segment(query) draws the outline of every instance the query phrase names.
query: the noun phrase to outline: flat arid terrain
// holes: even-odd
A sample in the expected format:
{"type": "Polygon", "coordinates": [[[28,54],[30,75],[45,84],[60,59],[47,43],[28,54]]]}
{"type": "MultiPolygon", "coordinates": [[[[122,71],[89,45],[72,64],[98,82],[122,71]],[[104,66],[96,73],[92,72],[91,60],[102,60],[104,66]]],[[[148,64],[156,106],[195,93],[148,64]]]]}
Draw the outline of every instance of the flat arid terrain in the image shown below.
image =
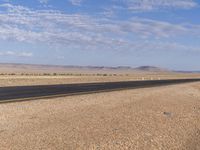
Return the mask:
{"type": "Polygon", "coordinates": [[[103,82],[125,81],[146,80],[153,80],[172,79],[195,78],[200,78],[200,73],[189,73],[175,72],[155,67],[149,66],[145,66],[137,68],[119,67],[90,67],[68,66],[59,66],[37,65],[13,64],[0,64],[0,87],[11,86],[35,85],[40,85],[61,84],[80,83],[103,82]]]}
{"type": "MultiPolygon", "coordinates": [[[[130,90],[126,90],[74,96],[46,99],[41,99],[30,101],[14,103],[4,103],[0,104],[0,150],[27,150],[50,149],[54,150],[61,149],[71,150],[78,149],[82,150],[109,149],[138,149],[153,150],[157,149],[200,150],[200,82],[191,83],[167,86],[130,90]]],[[[35,85],[69,84],[74,83],[108,82],[121,81],[150,80],[197,78],[200,77],[199,73],[189,73],[175,72],[147,66],[134,69],[129,68],[79,67],[69,67],[28,65],[4,64],[0,66],[0,87],[35,85]]]]}
{"type": "Polygon", "coordinates": [[[139,74],[126,75],[108,76],[94,76],[90,75],[86,76],[75,76],[71,75],[67,76],[24,76],[18,75],[4,76],[0,76],[0,87],[17,86],[36,85],[44,85],[63,84],[81,83],[85,83],[104,82],[125,81],[130,81],[147,80],[151,80],[170,79],[175,79],[194,78],[198,78],[200,75],[196,74],[197,75],[177,74],[167,74],[163,75],[157,74],[151,74],[146,73],[146,74],[137,75],[139,74]]]}
{"type": "Polygon", "coordinates": [[[183,84],[142,89],[118,91],[111,92],[59,98],[16,103],[0,104],[0,150],[27,150],[50,149],[54,150],[61,149],[78,149],[83,150],[106,149],[138,149],[153,150],[157,149],[176,150],[200,150],[200,83],[190,83],[188,84],[183,84]]]}

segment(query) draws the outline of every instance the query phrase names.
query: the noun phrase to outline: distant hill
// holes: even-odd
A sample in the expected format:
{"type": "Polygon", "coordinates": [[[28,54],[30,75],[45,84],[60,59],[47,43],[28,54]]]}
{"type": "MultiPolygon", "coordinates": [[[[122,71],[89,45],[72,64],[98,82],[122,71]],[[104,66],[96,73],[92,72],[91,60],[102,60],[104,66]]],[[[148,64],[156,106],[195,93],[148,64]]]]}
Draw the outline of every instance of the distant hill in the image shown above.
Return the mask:
{"type": "Polygon", "coordinates": [[[46,70],[51,69],[55,69],[55,70],[59,69],[63,70],[62,69],[66,70],[64,69],[84,69],[88,70],[86,69],[95,70],[132,70],[133,68],[126,66],[111,67],[103,66],[81,66],[65,65],[67,66],[63,65],[47,65],[31,64],[23,64],[7,63],[0,63],[0,68],[6,68],[23,69],[31,69],[29,68],[36,69],[44,69],[46,70]]]}
{"type": "Polygon", "coordinates": [[[104,66],[69,66],[51,65],[45,65],[27,64],[23,64],[5,63],[0,63],[0,73],[8,73],[12,72],[23,73],[29,72],[36,73],[44,73],[48,72],[53,73],[51,72],[62,73],[69,73],[73,72],[77,73],[81,72],[82,73],[110,73],[108,72],[115,73],[132,73],[151,72],[166,72],[164,71],[170,72],[169,70],[160,68],[159,67],[149,66],[143,66],[135,68],[134,68],[127,66],[108,67],[104,66]]]}
{"type": "Polygon", "coordinates": [[[174,71],[172,72],[181,73],[200,73],[200,71],[174,71]]]}
{"type": "Polygon", "coordinates": [[[157,67],[153,66],[141,66],[136,68],[135,69],[135,70],[144,71],[157,72],[163,71],[161,72],[165,71],[169,71],[169,70],[157,67]]]}

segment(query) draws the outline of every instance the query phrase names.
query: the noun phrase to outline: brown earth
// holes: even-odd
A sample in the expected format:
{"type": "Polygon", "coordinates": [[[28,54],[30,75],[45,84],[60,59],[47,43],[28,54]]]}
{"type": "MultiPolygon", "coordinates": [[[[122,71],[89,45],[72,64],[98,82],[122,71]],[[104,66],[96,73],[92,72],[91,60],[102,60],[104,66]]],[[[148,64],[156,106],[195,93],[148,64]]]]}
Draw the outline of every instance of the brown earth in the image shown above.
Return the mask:
{"type": "Polygon", "coordinates": [[[110,67],[93,67],[87,66],[89,67],[71,66],[62,66],[40,65],[14,64],[0,64],[0,87],[11,86],[34,85],[58,84],[80,83],[103,82],[121,81],[140,80],[155,80],[162,79],[195,78],[200,78],[200,74],[196,73],[180,73],[169,71],[170,70],[160,69],[155,67],[145,66],[137,68],[115,67],[116,68],[110,67]]]}
{"type": "Polygon", "coordinates": [[[75,76],[33,76],[27,75],[29,76],[17,75],[0,75],[0,87],[10,86],[14,86],[33,85],[40,85],[59,84],[63,84],[78,83],[82,83],[101,82],[106,82],[121,81],[125,81],[144,80],[149,80],[168,79],[174,79],[193,78],[200,78],[200,74],[183,74],[165,73],[136,73],[132,74],[119,74],[115,76],[116,75],[111,74],[107,74],[107,76],[98,76],[90,74],[91,75],[75,76]]]}
{"type": "Polygon", "coordinates": [[[60,150],[64,149],[68,150],[81,149],[79,150],[108,149],[124,149],[153,150],[157,149],[176,150],[200,150],[200,83],[191,83],[189,84],[175,85],[171,86],[132,90],[128,90],[77,96],[58,98],[46,100],[41,100],[0,105],[0,150],[37,150],[42,149],[60,150]]]}

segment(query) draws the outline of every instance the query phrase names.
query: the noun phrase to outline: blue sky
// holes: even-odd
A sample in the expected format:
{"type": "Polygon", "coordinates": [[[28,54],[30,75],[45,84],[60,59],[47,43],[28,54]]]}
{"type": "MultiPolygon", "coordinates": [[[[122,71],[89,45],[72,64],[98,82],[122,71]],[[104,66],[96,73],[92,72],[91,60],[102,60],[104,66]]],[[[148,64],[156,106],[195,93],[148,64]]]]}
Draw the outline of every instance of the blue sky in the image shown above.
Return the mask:
{"type": "Polygon", "coordinates": [[[62,65],[68,65],[119,66],[131,66],[133,67],[145,65],[149,65],[179,70],[200,70],[200,1],[196,0],[103,0],[24,0],[0,0],[0,62],[9,63],[51,64],[62,65]]]}

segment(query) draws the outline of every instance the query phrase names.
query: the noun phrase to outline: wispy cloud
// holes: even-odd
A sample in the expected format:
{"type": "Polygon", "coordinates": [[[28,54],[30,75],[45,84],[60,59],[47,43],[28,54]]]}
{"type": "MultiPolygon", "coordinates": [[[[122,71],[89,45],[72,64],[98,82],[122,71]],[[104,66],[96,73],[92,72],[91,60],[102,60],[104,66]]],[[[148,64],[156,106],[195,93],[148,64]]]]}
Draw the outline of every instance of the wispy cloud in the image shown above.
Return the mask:
{"type": "MultiPolygon", "coordinates": [[[[115,8],[123,8],[131,11],[138,12],[142,12],[159,10],[168,9],[189,9],[194,8],[198,6],[198,3],[194,0],[109,0],[107,1],[111,1],[112,4],[114,4],[115,8]]],[[[73,5],[80,6],[83,2],[88,0],[69,0],[69,2],[73,5]]],[[[48,0],[38,0],[39,2],[43,4],[46,4],[50,1],[48,0]]]]}
{"type": "MultiPolygon", "coordinates": [[[[189,9],[194,8],[198,6],[198,3],[196,1],[192,0],[124,0],[120,1],[126,6],[126,8],[132,11],[140,12],[140,11],[144,12],[145,11],[151,11],[167,9],[189,9]]],[[[113,1],[117,1],[119,0],[115,0],[113,1]]]]}
{"type": "Polygon", "coordinates": [[[49,1],[50,0],[37,0],[42,4],[47,4],[49,1]]]}
{"type": "Polygon", "coordinates": [[[70,1],[72,5],[80,6],[83,1],[84,0],[68,0],[70,1]]]}
{"type": "Polygon", "coordinates": [[[5,52],[0,52],[0,56],[9,56],[22,57],[32,57],[33,55],[33,53],[29,52],[22,52],[8,51],[3,51],[5,52]]]}
{"type": "MultiPolygon", "coordinates": [[[[155,47],[157,45],[149,41],[147,45],[143,42],[145,38],[145,40],[150,41],[153,39],[165,39],[167,40],[171,38],[184,36],[196,36],[200,34],[200,26],[197,25],[195,26],[191,24],[177,24],[161,21],[147,19],[137,18],[132,18],[125,21],[119,20],[114,20],[103,18],[98,18],[87,15],[75,14],[68,14],[55,10],[33,10],[26,7],[21,6],[17,6],[9,4],[1,4],[0,9],[4,7],[4,11],[1,11],[0,16],[0,39],[17,41],[21,42],[36,43],[41,42],[39,43],[54,45],[63,45],[66,47],[83,49],[92,50],[98,50],[102,49],[111,50],[136,50],[143,47],[144,45],[143,49],[150,47],[150,44],[155,47]],[[134,43],[133,39],[137,39],[134,43]]],[[[174,49],[180,47],[180,46],[173,46],[174,49]]],[[[160,50],[162,45],[163,44],[160,44],[160,50]]],[[[169,43],[163,45],[165,47],[164,45],[169,45],[169,43]]]]}

